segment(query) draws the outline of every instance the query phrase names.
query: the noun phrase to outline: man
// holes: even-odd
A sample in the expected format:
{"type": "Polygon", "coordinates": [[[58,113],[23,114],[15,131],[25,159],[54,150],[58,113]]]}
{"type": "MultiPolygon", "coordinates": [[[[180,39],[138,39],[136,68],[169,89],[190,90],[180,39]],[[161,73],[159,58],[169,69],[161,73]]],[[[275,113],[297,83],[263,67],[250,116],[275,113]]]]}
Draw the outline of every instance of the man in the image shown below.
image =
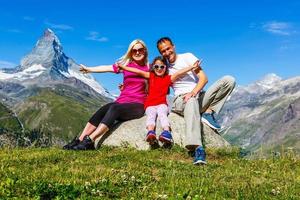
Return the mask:
{"type": "MultiPolygon", "coordinates": [[[[212,128],[216,130],[220,129],[220,125],[216,121],[214,115],[219,113],[228,97],[234,88],[235,84],[234,78],[230,76],[225,76],[213,84],[206,92],[202,92],[202,90],[208,81],[207,77],[199,64],[199,69],[188,73],[174,82],[172,87],[173,87],[175,98],[173,102],[172,111],[179,114],[183,115],[185,120],[186,126],[185,132],[186,136],[185,146],[189,151],[194,152],[194,164],[206,164],[206,154],[202,144],[202,138],[200,119],[200,111],[202,114],[201,120],[212,128]]],[[[176,54],[174,45],[170,38],[164,37],[157,40],[157,47],[161,55],[167,60],[169,67],[169,73],[173,74],[177,71],[183,68],[194,64],[200,60],[190,53],[180,54],[176,54]]]]}

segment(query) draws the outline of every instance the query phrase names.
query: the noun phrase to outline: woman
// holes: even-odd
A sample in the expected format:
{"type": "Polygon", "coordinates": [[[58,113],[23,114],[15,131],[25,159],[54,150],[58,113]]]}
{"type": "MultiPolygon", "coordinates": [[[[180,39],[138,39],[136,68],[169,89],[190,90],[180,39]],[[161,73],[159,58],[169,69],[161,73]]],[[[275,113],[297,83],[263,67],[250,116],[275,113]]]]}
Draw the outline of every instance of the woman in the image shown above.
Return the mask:
{"type": "MultiPolygon", "coordinates": [[[[122,121],[130,120],[142,117],[144,114],[144,103],[146,96],[146,81],[143,77],[131,72],[123,70],[123,88],[120,95],[115,102],[109,103],[100,108],[91,118],[86,125],[79,138],[76,138],[68,144],[64,146],[64,149],[85,150],[94,149],[94,140],[111,129],[115,121],[115,120],[122,121]]],[[[89,67],[81,65],[80,71],[84,73],[100,72],[98,73],[109,72],[119,73],[119,69],[118,65],[126,65],[130,67],[145,71],[149,71],[148,62],[148,54],[146,44],[141,40],[135,40],[131,42],[125,55],[118,60],[115,64],[107,66],[103,66],[89,67]]]]}

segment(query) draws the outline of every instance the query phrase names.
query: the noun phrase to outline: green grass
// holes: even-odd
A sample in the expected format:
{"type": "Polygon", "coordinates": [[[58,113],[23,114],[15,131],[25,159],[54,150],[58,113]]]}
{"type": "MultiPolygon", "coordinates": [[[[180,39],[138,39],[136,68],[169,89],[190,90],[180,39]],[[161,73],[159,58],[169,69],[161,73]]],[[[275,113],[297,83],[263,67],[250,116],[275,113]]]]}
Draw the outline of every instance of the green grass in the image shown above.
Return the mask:
{"type": "Polygon", "coordinates": [[[249,160],[237,157],[239,153],[238,149],[208,150],[208,166],[193,166],[190,158],[184,150],[178,147],[168,150],[139,151],[128,148],[114,148],[104,147],[96,151],[83,151],[79,152],[62,150],[53,148],[13,149],[1,149],[0,154],[0,199],[12,198],[17,199],[133,199],[300,199],[300,160],[294,154],[283,155],[279,158],[249,160]]]}

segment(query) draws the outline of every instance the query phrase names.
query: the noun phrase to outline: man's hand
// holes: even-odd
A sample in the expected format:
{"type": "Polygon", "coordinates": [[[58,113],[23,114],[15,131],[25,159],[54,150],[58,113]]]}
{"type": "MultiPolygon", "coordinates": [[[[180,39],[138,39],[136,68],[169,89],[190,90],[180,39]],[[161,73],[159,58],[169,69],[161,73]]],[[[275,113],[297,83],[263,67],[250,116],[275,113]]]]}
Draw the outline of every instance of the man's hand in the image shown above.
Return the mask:
{"type": "Polygon", "coordinates": [[[188,92],[190,93],[185,94],[183,97],[185,103],[192,97],[193,97],[197,96],[192,92],[188,92]]]}

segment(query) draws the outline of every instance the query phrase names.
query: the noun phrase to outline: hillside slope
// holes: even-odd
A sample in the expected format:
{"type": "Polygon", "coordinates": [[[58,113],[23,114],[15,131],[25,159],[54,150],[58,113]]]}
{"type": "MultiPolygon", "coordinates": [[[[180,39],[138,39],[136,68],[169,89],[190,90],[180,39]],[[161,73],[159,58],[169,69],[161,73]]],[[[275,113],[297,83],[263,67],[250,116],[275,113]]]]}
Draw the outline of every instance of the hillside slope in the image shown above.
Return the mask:
{"type": "Polygon", "coordinates": [[[52,144],[61,145],[75,136],[79,134],[84,127],[87,121],[96,110],[105,103],[105,100],[100,98],[96,98],[75,90],[62,85],[54,89],[46,88],[37,88],[37,94],[30,97],[16,107],[16,112],[26,128],[32,130],[38,130],[43,133],[47,133],[51,136],[52,144]]]}

